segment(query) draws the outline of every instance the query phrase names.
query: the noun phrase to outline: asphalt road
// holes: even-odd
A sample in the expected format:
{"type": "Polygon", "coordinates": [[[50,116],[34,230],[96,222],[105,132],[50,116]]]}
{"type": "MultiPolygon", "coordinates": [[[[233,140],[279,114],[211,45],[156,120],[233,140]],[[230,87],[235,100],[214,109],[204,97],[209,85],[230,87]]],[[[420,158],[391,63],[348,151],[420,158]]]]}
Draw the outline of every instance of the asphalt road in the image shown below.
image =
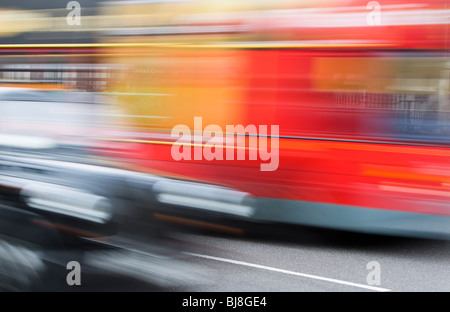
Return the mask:
{"type": "MultiPolygon", "coordinates": [[[[163,262],[162,270],[154,268],[159,275],[177,269],[176,280],[172,279],[168,285],[150,285],[125,276],[88,274],[83,274],[82,286],[61,288],[62,291],[116,291],[182,293],[172,299],[181,302],[182,297],[201,296],[208,292],[213,298],[215,292],[230,294],[241,292],[266,293],[284,292],[450,292],[450,241],[392,237],[351,233],[302,227],[266,226],[259,229],[258,233],[241,236],[194,229],[178,230],[171,234],[171,243],[181,246],[182,258],[181,266],[173,267],[171,262],[163,262]]],[[[68,272],[63,267],[58,274],[63,278],[68,272]]],[[[157,301],[161,296],[155,293],[152,298],[157,301]]]]}
{"type": "Polygon", "coordinates": [[[299,227],[287,227],[273,226],[262,229],[262,233],[243,236],[235,236],[203,231],[185,231],[174,234],[174,238],[181,241],[192,261],[204,268],[205,276],[201,277],[194,283],[178,287],[172,287],[167,291],[196,292],[374,292],[380,291],[403,292],[450,292],[450,241],[431,240],[378,236],[299,227]]]}

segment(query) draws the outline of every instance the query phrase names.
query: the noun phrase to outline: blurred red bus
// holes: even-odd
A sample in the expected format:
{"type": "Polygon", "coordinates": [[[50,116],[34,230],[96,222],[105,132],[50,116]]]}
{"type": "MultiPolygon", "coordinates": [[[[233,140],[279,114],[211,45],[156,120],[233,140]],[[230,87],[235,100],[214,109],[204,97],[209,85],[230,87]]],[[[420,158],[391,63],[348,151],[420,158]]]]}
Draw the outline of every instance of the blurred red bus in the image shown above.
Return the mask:
{"type": "MultiPolygon", "coordinates": [[[[101,9],[101,43],[95,47],[101,63],[122,70],[110,78],[104,91],[117,99],[118,130],[99,138],[99,148],[125,165],[140,170],[179,179],[225,186],[251,194],[256,200],[256,209],[248,217],[255,221],[290,223],[363,232],[439,238],[448,238],[450,233],[450,160],[449,41],[448,36],[450,9],[444,0],[413,2],[403,1],[322,1],[318,3],[307,1],[230,1],[219,4],[215,1],[107,1],[101,9]],[[182,125],[195,131],[194,117],[201,117],[203,126],[216,125],[223,129],[228,125],[278,126],[279,160],[275,171],[261,171],[261,160],[249,160],[251,149],[244,147],[246,158],[242,160],[173,159],[172,147],[180,138],[171,134],[175,126],[182,125]]],[[[192,155],[212,142],[192,130],[192,140],[182,146],[192,155]]],[[[250,141],[251,137],[245,130],[237,134],[250,141]]],[[[234,133],[221,133],[224,139],[234,138],[234,133]]],[[[185,202],[196,199],[185,196],[185,202]]]]}
{"type": "MultiPolygon", "coordinates": [[[[291,223],[374,233],[431,237],[447,237],[450,233],[450,139],[449,72],[448,43],[449,9],[445,1],[423,1],[419,3],[404,1],[379,2],[345,1],[255,3],[240,4],[234,1],[219,7],[207,1],[161,2],[123,6],[119,4],[108,7],[109,14],[121,9],[124,21],[149,11],[157,21],[125,30],[119,27],[110,31],[104,41],[118,44],[107,51],[118,56],[107,61],[128,66],[123,81],[115,84],[124,120],[134,128],[122,137],[106,138],[110,145],[125,149],[121,159],[143,170],[168,176],[226,186],[249,193],[258,200],[252,219],[260,221],[291,223]],[[245,160],[174,159],[171,150],[178,137],[171,135],[172,128],[180,124],[194,130],[194,117],[202,117],[203,125],[219,125],[223,130],[228,125],[279,125],[279,164],[275,171],[260,171],[260,161],[249,160],[248,148],[245,160]]],[[[192,153],[211,143],[192,131],[192,140],[182,147],[192,153]]],[[[223,133],[225,140],[235,135],[223,133]]]]}

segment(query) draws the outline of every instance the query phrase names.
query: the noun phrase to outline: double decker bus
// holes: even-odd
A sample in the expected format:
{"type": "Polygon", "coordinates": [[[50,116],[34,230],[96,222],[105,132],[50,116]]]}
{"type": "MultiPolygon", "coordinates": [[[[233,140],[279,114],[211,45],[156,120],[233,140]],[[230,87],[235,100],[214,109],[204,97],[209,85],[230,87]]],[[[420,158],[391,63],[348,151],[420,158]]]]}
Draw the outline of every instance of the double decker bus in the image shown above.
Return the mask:
{"type": "MultiPolygon", "coordinates": [[[[224,186],[250,194],[254,200],[254,210],[243,212],[221,211],[258,222],[279,222],[371,233],[440,238],[448,238],[450,233],[450,173],[449,166],[450,110],[449,7],[445,0],[411,2],[403,0],[388,1],[279,1],[138,0],[100,2],[94,22],[98,41],[85,47],[96,51],[95,62],[117,72],[109,76],[102,91],[115,99],[121,131],[98,138],[98,147],[126,167],[181,180],[224,186]],[[250,159],[252,148],[237,145],[235,138],[243,136],[248,144],[254,136],[268,138],[279,162],[273,171],[261,171],[261,159],[250,159]],[[173,155],[174,144],[191,156],[212,146],[225,156],[227,148],[236,153],[233,159],[196,157],[176,159],[173,155]],[[215,125],[224,130],[230,125],[243,125],[232,133],[213,131],[224,141],[234,140],[232,147],[213,144],[207,125],[215,125]],[[258,134],[250,133],[250,126],[278,126],[279,133],[258,134]],[[179,124],[191,130],[191,138],[181,143],[178,134],[172,132],[179,124]],[[194,121],[200,117],[203,125],[199,130],[194,121]],[[237,158],[238,150],[244,150],[245,157],[237,158]]],[[[167,205],[191,207],[202,195],[167,188],[161,196],[167,205]]],[[[157,215],[168,220],[173,217],[166,211],[157,215]]]]}
{"type": "MultiPolygon", "coordinates": [[[[112,85],[124,120],[133,128],[121,136],[103,139],[112,147],[125,150],[120,160],[143,170],[175,178],[226,186],[251,194],[256,200],[256,208],[249,217],[256,221],[290,223],[362,232],[427,237],[447,237],[450,233],[450,163],[449,40],[448,36],[450,9],[445,1],[333,1],[109,1],[102,12],[117,19],[102,34],[102,42],[110,44],[108,63],[124,66],[123,78],[112,85]],[[206,125],[218,125],[225,130],[227,125],[243,125],[239,133],[221,133],[223,141],[242,135],[251,140],[248,125],[279,125],[279,164],[274,171],[261,171],[260,162],[250,159],[251,148],[244,147],[246,158],[230,160],[218,157],[211,160],[189,158],[173,159],[173,146],[180,138],[171,131],[180,123],[192,130],[192,139],[180,144],[192,155],[211,144],[211,135],[195,139],[205,133],[206,125]],[[195,117],[202,117],[203,129],[195,128],[195,117]]],[[[233,153],[243,147],[233,144],[233,153]]],[[[183,201],[190,202],[189,194],[184,194],[183,201]]],[[[215,149],[227,148],[215,145],[215,149]]]]}

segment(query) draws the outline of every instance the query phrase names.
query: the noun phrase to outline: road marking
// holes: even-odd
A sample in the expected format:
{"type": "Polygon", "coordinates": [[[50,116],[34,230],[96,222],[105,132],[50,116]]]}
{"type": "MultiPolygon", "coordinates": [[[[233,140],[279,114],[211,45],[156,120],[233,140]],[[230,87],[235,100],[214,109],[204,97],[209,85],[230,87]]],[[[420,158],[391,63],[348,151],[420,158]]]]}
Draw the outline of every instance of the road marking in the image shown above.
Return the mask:
{"type": "Polygon", "coordinates": [[[197,257],[212,260],[229,263],[250,267],[271,271],[286,274],[303,277],[319,280],[340,284],[350,286],[362,288],[381,292],[392,291],[389,289],[372,286],[350,282],[329,278],[308,274],[291,271],[272,267],[261,265],[240,261],[229,259],[199,254],[187,252],[185,252],[186,254],[197,257]]]}

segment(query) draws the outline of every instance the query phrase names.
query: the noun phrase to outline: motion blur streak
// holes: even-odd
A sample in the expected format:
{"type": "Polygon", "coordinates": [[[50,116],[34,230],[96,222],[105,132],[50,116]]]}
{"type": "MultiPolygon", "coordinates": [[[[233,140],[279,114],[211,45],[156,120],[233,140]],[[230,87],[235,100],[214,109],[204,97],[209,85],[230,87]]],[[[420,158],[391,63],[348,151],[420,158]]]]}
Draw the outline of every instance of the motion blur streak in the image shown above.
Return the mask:
{"type": "MultiPolygon", "coordinates": [[[[70,228],[72,233],[94,233],[103,249],[118,248],[119,257],[108,262],[109,267],[121,266],[122,274],[139,277],[138,269],[148,256],[127,261],[130,250],[147,250],[151,243],[171,249],[165,239],[167,221],[240,233],[242,224],[290,223],[360,232],[450,239],[449,181],[450,105],[450,8],[447,0],[393,0],[386,4],[377,1],[237,0],[163,0],[109,1],[79,0],[80,13],[57,1],[3,0],[0,6],[0,155],[0,213],[0,233],[18,250],[43,250],[57,250],[84,241],[83,235],[61,233],[70,228]],[[174,160],[170,152],[173,146],[193,156],[207,148],[216,152],[217,146],[198,138],[209,129],[195,129],[194,118],[226,130],[226,125],[243,125],[242,130],[219,132],[227,142],[246,141],[226,147],[226,153],[245,157],[174,160]],[[245,132],[246,125],[278,127],[277,140],[270,148],[279,148],[277,170],[261,171],[259,162],[250,161],[252,149],[241,147],[267,136],[245,132]],[[170,135],[176,125],[187,126],[186,142],[178,142],[170,135]],[[40,230],[14,231],[7,225],[17,219],[20,230],[33,223],[40,230]],[[71,16],[81,23],[68,22],[71,16]]],[[[166,271],[157,260],[153,266],[142,266],[142,276],[175,275],[184,267],[178,262],[166,271]]],[[[109,256],[100,249],[102,256],[90,258],[93,266],[109,256]]]]}
{"type": "Polygon", "coordinates": [[[46,210],[69,215],[80,218],[89,220],[95,222],[104,223],[112,217],[111,209],[112,209],[111,205],[107,199],[103,197],[94,195],[82,190],[44,183],[31,183],[24,186],[22,190],[22,195],[26,197],[27,204],[33,208],[46,210]]]}

